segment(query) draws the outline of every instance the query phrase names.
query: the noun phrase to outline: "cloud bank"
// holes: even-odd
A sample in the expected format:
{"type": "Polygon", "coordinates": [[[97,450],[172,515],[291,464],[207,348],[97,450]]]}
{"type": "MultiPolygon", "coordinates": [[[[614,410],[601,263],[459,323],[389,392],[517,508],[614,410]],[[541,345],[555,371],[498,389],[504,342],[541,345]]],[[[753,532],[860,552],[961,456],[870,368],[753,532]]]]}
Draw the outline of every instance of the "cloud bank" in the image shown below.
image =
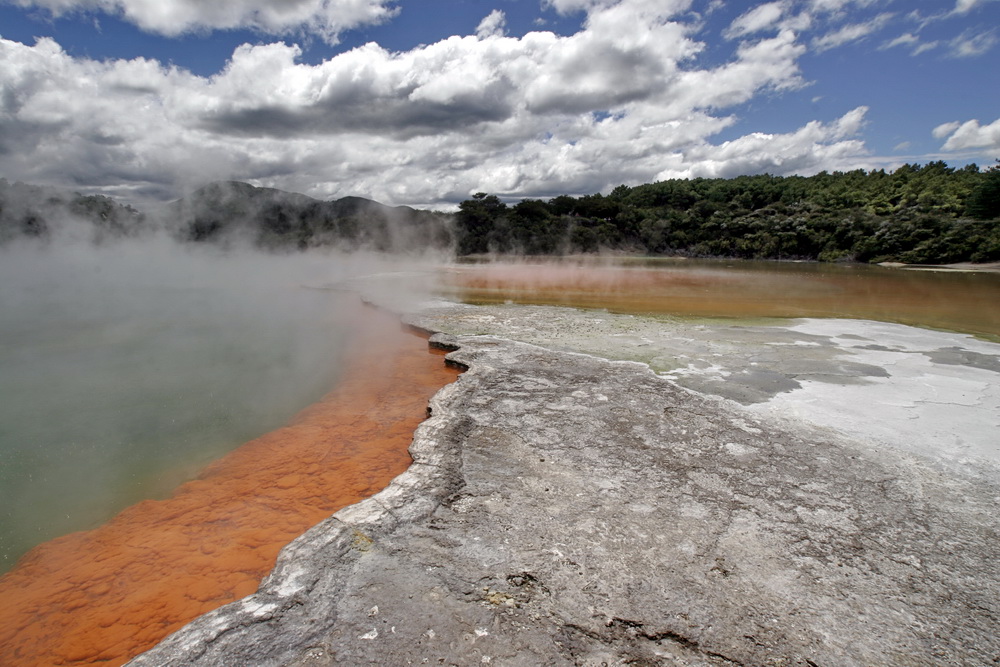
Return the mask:
{"type": "Polygon", "coordinates": [[[277,35],[300,33],[315,35],[334,44],[341,32],[364,25],[381,23],[398,13],[392,0],[235,0],[11,0],[14,5],[43,8],[56,16],[77,12],[99,12],[118,16],[148,32],[171,36],[175,36],[194,31],[246,28],[277,35]]]}
{"type": "MultiPolygon", "coordinates": [[[[704,16],[693,11],[690,0],[547,0],[557,12],[585,12],[581,30],[566,36],[542,30],[508,37],[504,12],[487,8],[474,34],[452,37],[397,53],[371,42],[315,64],[305,63],[301,47],[281,42],[241,45],[218,74],[205,77],[149,59],[99,61],[70,56],[51,38],[28,45],[0,38],[0,173],[10,179],[64,185],[131,198],[176,196],[185,188],[225,177],[305,193],[321,199],[356,194],[391,204],[434,206],[457,202],[480,190],[516,197],[587,193],[670,177],[724,176],[765,171],[784,174],[873,166],[861,135],[867,108],[861,105],[780,133],[751,133],[722,141],[717,135],[736,126],[739,107],[755,98],[797,90],[808,84],[798,66],[802,55],[873,35],[894,17],[880,12],[864,23],[846,21],[846,8],[880,4],[869,0],[782,0],[762,4],[736,18],[725,32],[733,51],[725,59],[705,59],[704,16]]],[[[397,10],[386,0],[290,0],[280,3],[246,0],[196,4],[194,0],[37,0],[57,13],[90,7],[120,12],[169,35],[197,26],[253,25],[277,33],[305,24],[331,39],[344,27],[384,20],[397,10]]]]}

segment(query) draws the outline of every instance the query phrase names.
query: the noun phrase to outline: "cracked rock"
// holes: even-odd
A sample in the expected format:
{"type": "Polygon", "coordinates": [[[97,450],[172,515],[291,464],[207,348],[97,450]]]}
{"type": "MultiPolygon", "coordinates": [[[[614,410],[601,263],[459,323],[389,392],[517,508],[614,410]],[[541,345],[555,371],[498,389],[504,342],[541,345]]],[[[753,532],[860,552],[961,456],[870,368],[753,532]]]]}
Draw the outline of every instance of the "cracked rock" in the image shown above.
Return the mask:
{"type": "Polygon", "coordinates": [[[485,336],[448,337],[451,362],[470,369],[432,400],[431,418],[417,430],[413,447],[421,462],[380,494],[331,518],[288,546],[256,595],[203,616],[130,664],[134,666],[468,665],[667,665],[712,666],[988,665],[1000,662],[1000,545],[995,482],[940,469],[904,451],[872,448],[822,429],[782,428],[734,403],[682,388],[635,362],[617,362],[485,336]]]}

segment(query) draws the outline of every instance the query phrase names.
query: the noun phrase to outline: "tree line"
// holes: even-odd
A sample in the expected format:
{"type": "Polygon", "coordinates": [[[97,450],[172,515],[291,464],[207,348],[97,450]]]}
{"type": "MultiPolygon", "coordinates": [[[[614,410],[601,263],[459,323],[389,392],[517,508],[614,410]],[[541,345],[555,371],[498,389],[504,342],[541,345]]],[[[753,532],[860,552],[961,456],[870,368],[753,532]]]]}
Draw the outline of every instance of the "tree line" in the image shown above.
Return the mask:
{"type": "Polygon", "coordinates": [[[822,172],[810,177],[741,176],[729,179],[675,179],[631,187],[621,185],[607,195],[559,196],[548,200],[528,199],[509,205],[495,195],[480,193],[461,203],[456,215],[391,206],[356,197],[324,202],[303,195],[236,182],[216,182],[185,197],[144,214],[104,196],[88,196],[0,180],[0,246],[23,237],[46,239],[63,232],[98,242],[162,231],[184,242],[251,245],[268,250],[291,251],[320,247],[393,252],[455,249],[458,255],[487,254],[555,255],[609,250],[651,255],[875,262],[891,261],[926,264],[1000,261],[1000,160],[997,166],[982,171],[974,164],[956,170],[941,162],[903,166],[893,171],[822,172]]]}
{"type": "Polygon", "coordinates": [[[1000,164],[982,172],[975,164],[955,170],[940,160],[923,166],[906,164],[894,171],[822,172],[811,177],[762,175],[721,178],[674,179],[632,187],[621,185],[607,195],[559,196],[548,200],[526,199],[510,206],[495,195],[480,193],[461,203],[455,220],[458,255],[493,253],[539,255],[586,253],[609,250],[658,255],[835,261],[926,263],[1000,261],[1000,164]]]}

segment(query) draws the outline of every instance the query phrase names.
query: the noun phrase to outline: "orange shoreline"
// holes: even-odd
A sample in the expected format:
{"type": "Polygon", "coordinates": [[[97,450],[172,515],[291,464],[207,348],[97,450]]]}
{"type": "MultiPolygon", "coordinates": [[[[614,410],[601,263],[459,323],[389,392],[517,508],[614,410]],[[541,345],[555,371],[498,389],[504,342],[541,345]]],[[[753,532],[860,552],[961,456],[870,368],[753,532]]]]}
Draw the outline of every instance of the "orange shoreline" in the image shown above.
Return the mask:
{"type": "Polygon", "coordinates": [[[339,509],[378,492],[411,463],[407,450],[416,426],[426,418],[428,398],[458,375],[417,336],[403,331],[397,319],[365,307],[358,313],[359,331],[342,380],[334,390],[296,416],[289,425],[251,441],[207,467],[197,479],[181,485],[169,499],[134,504],[97,529],[63,536],[32,549],[0,581],[0,664],[9,667],[84,665],[119,666],[200,615],[254,592],[284,545],[339,509]]]}

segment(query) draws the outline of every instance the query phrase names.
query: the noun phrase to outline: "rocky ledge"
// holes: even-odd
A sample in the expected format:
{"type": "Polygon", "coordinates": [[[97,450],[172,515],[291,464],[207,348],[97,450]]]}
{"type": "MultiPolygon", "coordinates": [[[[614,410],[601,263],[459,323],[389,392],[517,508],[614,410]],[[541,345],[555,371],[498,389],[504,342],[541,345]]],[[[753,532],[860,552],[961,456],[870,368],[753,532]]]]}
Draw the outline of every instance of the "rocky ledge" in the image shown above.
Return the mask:
{"type": "Polygon", "coordinates": [[[1000,663],[1000,551],[997,485],[984,476],[962,476],[904,451],[870,448],[819,427],[786,429],[729,401],[693,392],[653,373],[646,365],[547,349],[492,336],[435,336],[431,344],[455,349],[447,358],[469,370],[433,398],[430,417],[417,431],[411,450],[415,463],[383,492],[341,511],[286,547],[257,594],[207,614],[131,662],[131,666],[332,665],[802,665],[986,665],[1000,663]]]}

